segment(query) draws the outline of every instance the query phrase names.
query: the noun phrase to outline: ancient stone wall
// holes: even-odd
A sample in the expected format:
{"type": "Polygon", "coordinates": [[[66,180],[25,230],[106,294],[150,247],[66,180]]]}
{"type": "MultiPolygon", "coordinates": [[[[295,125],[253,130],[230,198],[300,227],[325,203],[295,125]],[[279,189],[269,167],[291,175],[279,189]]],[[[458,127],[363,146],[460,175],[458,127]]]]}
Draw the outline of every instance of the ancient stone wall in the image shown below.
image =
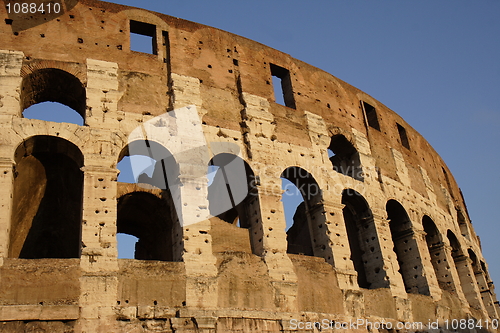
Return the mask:
{"type": "Polygon", "coordinates": [[[491,279],[461,193],[448,168],[426,140],[392,110],[370,96],[323,71],[264,45],[220,30],[149,11],[92,0],[63,1],[61,15],[15,16],[1,5],[0,48],[0,332],[302,332],[297,322],[327,321],[337,323],[364,320],[390,323],[383,327],[349,327],[345,332],[394,332],[398,322],[446,325],[446,320],[480,320],[498,324],[499,309],[491,279]],[[69,106],[81,115],[84,125],[36,120],[22,115],[26,107],[49,100],[69,106]],[[152,176],[141,175],[136,185],[117,182],[117,165],[126,155],[148,155],[157,161],[152,176]],[[297,208],[292,227],[286,233],[281,180],[286,179],[299,188],[305,201],[297,208]],[[134,259],[117,259],[117,232],[139,237],[134,259]],[[137,52],[130,49],[131,32],[151,38],[151,52],[137,52]],[[245,172],[241,178],[224,172],[231,161],[238,161],[245,172]],[[217,194],[228,186],[231,205],[218,211],[222,198],[217,194]],[[219,169],[211,185],[206,177],[209,163],[219,169]],[[244,189],[244,195],[235,202],[231,189],[244,189]],[[283,94],[283,102],[278,104],[274,89],[283,94]]]}

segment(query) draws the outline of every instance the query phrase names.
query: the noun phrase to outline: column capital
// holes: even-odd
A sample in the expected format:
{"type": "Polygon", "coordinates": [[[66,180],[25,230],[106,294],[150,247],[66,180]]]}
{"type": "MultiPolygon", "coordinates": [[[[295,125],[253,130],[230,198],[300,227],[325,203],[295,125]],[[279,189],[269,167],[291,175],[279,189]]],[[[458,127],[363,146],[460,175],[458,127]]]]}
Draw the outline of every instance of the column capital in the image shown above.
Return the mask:
{"type": "Polygon", "coordinates": [[[15,164],[14,160],[8,157],[0,157],[0,168],[12,168],[15,164]]]}

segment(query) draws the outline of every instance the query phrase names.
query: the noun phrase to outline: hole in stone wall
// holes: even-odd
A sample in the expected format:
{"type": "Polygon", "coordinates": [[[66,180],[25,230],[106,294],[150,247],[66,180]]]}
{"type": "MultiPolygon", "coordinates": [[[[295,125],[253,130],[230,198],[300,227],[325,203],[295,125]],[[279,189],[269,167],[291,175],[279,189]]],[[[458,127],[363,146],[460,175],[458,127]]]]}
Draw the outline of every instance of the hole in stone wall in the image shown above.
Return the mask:
{"type": "Polygon", "coordinates": [[[44,102],[36,104],[29,107],[23,111],[23,118],[34,119],[56,122],[61,123],[71,123],[82,126],[84,125],[84,120],[80,114],[73,109],[63,104],[55,102],[44,102]]]}
{"type": "Polygon", "coordinates": [[[118,176],[118,182],[129,183],[140,183],[143,178],[146,177],[151,178],[155,169],[156,162],[157,161],[148,156],[140,155],[134,155],[130,156],[126,156],[117,164],[117,168],[120,172],[118,176]]]}
{"type": "Polygon", "coordinates": [[[362,106],[365,113],[366,119],[369,126],[379,131],[380,131],[380,127],[375,107],[363,101],[362,102],[362,106]]]}
{"type": "Polygon", "coordinates": [[[262,250],[258,240],[262,238],[260,205],[258,199],[256,183],[257,179],[250,167],[244,160],[233,154],[223,153],[215,156],[210,162],[208,168],[208,195],[210,215],[217,217],[226,223],[222,224],[216,220],[212,221],[212,232],[213,243],[217,252],[234,251],[240,251],[259,254],[262,250]]]}
{"type": "Polygon", "coordinates": [[[445,259],[444,244],[440,233],[432,219],[427,215],[423,217],[422,224],[426,235],[425,237],[431,260],[440,288],[453,292],[455,291],[453,284],[453,282],[447,273],[449,269],[445,259]]]}
{"type": "Polygon", "coordinates": [[[481,305],[480,300],[480,296],[477,291],[474,287],[477,283],[473,271],[471,267],[469,267],[468,262],[458,239],[452,231],[448,229],[447,234],[447,238],[451,247],[451,254],[453,258],[454,266],[457,272],[460,282],[463,291],[470,306],[479,308],[481,305]]]}
{"type": "Polygon", "coordinates": [[[294,99],[291,79],[289,70],[279,66],[272,64],[270,64],[272,78],[275,98],[275,102],[288,107],[292,108],[296,108],[295,100],[294,99]]]}
{"type": "Polygon", "coordinates": [[[408,138],[406,130],[404,127],[397,123],[396,123],[400,139],[401,143],[405,148],[410,149],[409,139],[408,138]]]}
{"type": "Polygon", "coordinates": [[[83,188],[83,174],[80,169],[83,165],[83,156],[78,147],[66,140],[50,136],[34,136],[22,143],[15,152],[16,171],[14,181],[14,186],[9,253],[9,257],[14,258],[34,259],[43,258],[78,258],[80,254],[80,238],[83,188]]]}
{"type": "Polygon", "coordinates": [[[380,247],[372,213],[365,199],[357,192],[351,189],[345,189],[342,194],[342,204],[344,204],[343,213],[351,253],[351,257],[354,267],[358,274],[358,285],[362,288],[377,288],[387,286],[384,280],[385,274],[380,274],[380,267],[384,265],[382,260],[377,258],[381,258],[380,247]],[[368,268],[376,266],[374,270],[368,268]]]}
{"type": "Polygon", "coordinates": [[[174,239],[181,238],[183,236],[174,236],[174,229],[179,230],[177,211],[174,204],[168,182],[174,184],[178,175],[178,165],[169,151],[159,144],[153,141],[144,141],[138,140],[130,143],[121,151],[117,167],[120,171],[118,178],[118,191],[121,195],[118,200],[117,223],[117,238],[119,250],[124,253],[123,257],[131,257],[130,253],[135,253],[133,258],[144,260],[158,260],[167,261],[180,260],[182,250],[174,239]],[[136,237],[138,241],[132,244],[130,236],[136,237]],[[137,184],[137,188],[128,186],[122,183],[137,184]]]}
{"type": "Polygon", "coordinates": [[[53,68],[47,68],[38,70],[23,78],[21,89],[21,106],[23,110],[23,116],[27,118],[45,120],[50,121],[76,123],[74,124],[83,125],[85,117],[86,97],[86,91],[79,79],[65,71],[53,68]]]}
{"type": "Polygon", "coordinates": [[[332,136],[328,149],[327,149],[329,158],[335,171],[358,180],[362,181],[364,180],[359,154],[353,145],[341,134],[332,136]]]}
{"type": "Polygon", "coordinates": [[[457,219],[459,226],[461,234],[468,239],[470,239],[468,225],[468,223],[463,212],[459,209],[457,209],[457,219]]]}
{"type": "Polygon", "coordinates": [[[117,236],[118,258],[121,259],[134,259],[136,243],[138,242],[138,238],[132,235],[131,235],[124,233],[117,233],[116,238],[117,236]]]}
{"type": "Polygon", "coordinates": [[[418,248],[417,247],[411,222],[407,213],[403,206],[395,200],[389,200],[386,205],[386,209],[388,216],[391,235],[394,246],[394,250],[400,267],[399,271],[402,276],[405,288],[408,293],[412,293],[428,295],[429,293],[427,282],[422,279],[414,280],[412,269],[415,264],[420,268],[418,273],[422,273],[421,270],[422,265],[420,256],[412,251],[412,247],[418,248]]]}
{"type": "Polygon", "coordinates": [[[289,232],[288,231],[293,224],[294,216],[297,211],[298,207],[304,202],[304,200],[299,190],[292,182],[285,178],[281,178],[282,184],[282,188],[283,192],[281,201],[283,202],[284,211],[285,215],[286,226],[285,231],[289,232]]]}
{"type": "Polygon", "coordinates": [[[153,54],[157,54],[156,35],[156,26],[151,24],[146,23],[132,20],[130,20],[130,50],[145,53],[153,54]]]}
{"type": "Polygon", "coordinates": [[[134,192],[125,194],[118,199],[117,230],[118,249],[130,256],[132,246],[134,246],[134,259],[147,260],[173,261],[173,221],[171,217],[173,207],[168,202],[167,198],[160,198],[152,193],[142,192],[134,192]],[[133,236],[137,238],[136,242],[131,242],[134,238],[125,238],[123,234],[133,236]]]}
{"type": "MultiPolygon", "coordinates": [[[[322,193],[319,186],[310,173],[303,169],[298,167],[289,167],[282,173],[281,178],[289,181],[282,183],[285,191],[283,197],[288,193],[295,197],[295,203],[286,205],[291,206],[296,205],[298,201],[297,190],[301,195],[303,201],[299,203],[293,216],[293,224],[287,229],[287,253],[308,255],[322,257],[327,260],[333,258],[332,251],[329,242],[329,238],[326,234],[326,228],[319,227],[326,223],[322,201],[322,193]]],[[[288,206],[284,210],[291,210],[288,206]]],[[[284,204],[286,204],[284,197],[283,200],[284,204]]]]}

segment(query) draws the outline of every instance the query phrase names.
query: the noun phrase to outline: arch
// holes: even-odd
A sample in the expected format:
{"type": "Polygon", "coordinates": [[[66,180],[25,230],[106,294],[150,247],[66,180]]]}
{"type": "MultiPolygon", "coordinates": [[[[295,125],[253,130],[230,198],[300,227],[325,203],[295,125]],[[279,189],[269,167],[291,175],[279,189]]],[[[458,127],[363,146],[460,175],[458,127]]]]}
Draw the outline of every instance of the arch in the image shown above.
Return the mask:
{"type": "Polygon", "coordinates": [[[295,213],[293,224],[287,232],[287,253],[307,255],[321,257],[333,265],[333,255],[328,235],[326,233],[326,221],[322,199],[322,192],[318,184],[311,174],[304,169],[295,166],[287,168],[281,175],[281,178],[285,178],[298,188],[304,200],[298,207],[295,213]]]}
{"type": "Polygon", "coordinates": [[[451,254],[453,258],[455,268],[458,275],[463,292],[470,306],[479,309],[485,309],[479,294],[479,290],[477,286],[477,282],[474,275],[473,265],[473,261],[465,255],[458,239],[452,231],[448,229],[447,232],[447,238],[451,248],[451,254]]]}
{"type": "Polygon", "coordinates": [[[175,186],[178,180],[179,172],[179,167],[174,157],[169,150],[159,143],[151,140],[136,140],[129,143],[123,148],[118,157],[118,164],[127,156],[145,156],[155,161],[152,174],[153,175],[149,176],[138,165],[136,169],[132,164],[132,170],[138,174],[134,174],[135,182],[138,183],[148,184],[163,190],[166,190],[175,186]]]}
{"type": "Polygon", "coordinates": [[[55,68],[44,68],[32,72],[23,78],[21,86],[21,107],[23,111],[35,104],[45,102],[56,102],[65,105],[74,110],[85,120],[86,100],[86,92],[85,88],[78,78],[68,72],[55,68]]]}
{"type": "Polygon", "coordinates": [[[496,296],[494,292],[490,287],[490,283],[484,262],[480,261],[477,256],[473,250],[469,248],[467,251],[468,257],[470,258],[473,272],[480,293],[481,299],[487,311],[491,318],[498,318],[498,314],[497,307],[495,304],[496,300],[496,296]]]}
{"type": "Polygon", "coordinates": [[[22,142],[17,148],[14,157],[16,164],[14,178],[14,188],[9,250],[9,257],[30,259],[41,258],[76,258],[80,256],[82,202],[83,194],[83,174],[80,169],[84,163],[83,155],[77,146],[65,139],[49,136],[34,136],[22,142]]]}
{"type": "Polygon", "coordinates": [[[120,164],[126,156],[147,156],[152,162],[152,172],[148,176],[148,172],[132,161],[133,181],[137,185],[133,186],[119,182],[118,186],[117,225],[117,234],[125,234],[134,236],[138,238],[135,248],[134,259],[146,260],[181,261],[183,248],[182,237],[182,231],[173,197],[175,196],[179,172],[177,163],[171,153],[159,143],[149,140],[138,140],[129,143],[119,154],[117,166],[123,170],[120,164]]]}
{"type": "Polygon", "coordinates": [[[351,254],[351,259],[358,274],[358,285],[362,288],[372,288],[387,287],[387,281],[385,278],[385,273],[383,260],[377,231],[375,226],[372,212],[363,196],[358,192],[351,189],[345,189],[342,193],[343,215],[347,233],[351,254]]]}
{"type": "Polygon", "coordinates": [[[363,181],[363,177],[361,164],[358,152],[352,143],[342,134],[336,134],[331,137],[330,144],[328,148],[329,158],[335,171],[358,180],[363,181]]]}
{"type": "Polygon", "coordinates": [[[449,241],[450,245],[452,249],[452,254],[453,258],[458,258],[461,256],[463,256],[463,252],[459,241],[458,240],[458,239],[452,231],[448,229],[447,232],[447,237],[449,241]]]}
{"type": "Polygon", "coordinates": [[[440,288],[452,292],[456,291],[455,283],[453,279],[453,276],[450,271],[450,265],[447,260],[445,246],[441,235],[433,220],[428,215],[424,215],[422,222],[425,234],[426,242],[430,256],[431,262],[437,278],[440,288]]]}
{"type": "Polygon", "coordinates": [[[117,225],[117,232],[134,236],[138,238],[135,248],[135,252],[134,259],[171,261],[174,259],[173,246],[173,237],[172,233],[174,221],[171,218],[172,208],[165,199],[154,195],[155,194],[139,191],[135,191],[121,196],[118,200],[117,225]]]}
{"type": "Polygon", "coordinates": [[[390,199],[386,205],[386,209],[388,216],[391,235],[394,246],[394,250],[399,264],[399,271],[403,279],[406,292],[419,294],[430,295],[430,293],[426,278],[423,273],[423,266],[421,260],[421,255],[419,252],[418,244],[415,237],[411,221],[404,207],[398,201],[390,199]]]}
{"type": "Polygon", "coordinates": [[[468,223],[466,218],[465,215],[461,209],[457,209],[457,220],[460,230],[461,234],[468,239],[470,239],[470,234],[468,226],[468,223]]]}
{"type": "Polygon", "coordinates": [[[249,165],[242,159],[236,155],[228,153],[219,153],[210,160],[209,165],[213,174],[213,180],[208,187],[208,197],[210,214],[225,222],[225,225],[218,225],[216,221],[212,221],[212,239],[215,252],[232,251],[245,251],[259,255],[263,254],[262,238],[261,213],[255,174],[249,165]]]}

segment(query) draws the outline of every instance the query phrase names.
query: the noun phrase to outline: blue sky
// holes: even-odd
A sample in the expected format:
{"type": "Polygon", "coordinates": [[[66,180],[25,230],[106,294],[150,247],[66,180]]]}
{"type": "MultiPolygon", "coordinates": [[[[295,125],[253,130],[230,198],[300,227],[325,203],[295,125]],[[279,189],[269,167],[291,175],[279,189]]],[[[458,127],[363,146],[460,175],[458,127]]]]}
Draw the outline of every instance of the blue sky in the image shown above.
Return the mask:
{"type": "Polygon", "coordinates": [[[462,189],[474,227],[482,242],[483,251],[494,281],[500,281],[500,259],[497,248],[500,223],[496,209],[500,203],[500,176],[496,168],[500,163],[500,104],[498,100],[500,90],[500,1],[494,0],[464,1],[460,0],[378,1],[361,0],[261,1],[146,1],[119,0],[111,2],[140,7],[215,27],[246,37],[277,49],[324,70],[366,92],[399,114],[413,127],[423,135],[444,159],[462,189]]]}
{"type": "Polygon", "coordinates": [[[419,1],[374,0],[248,1],[193,1],[116,0],[111,2],[140,7],[215,27],[246,37],[277,49],[328,72],[369,94],[402,116],[409,124],[423,135],[444,159],[462,189],[474,227],[482,242],[483,251],[493,280],[500,284],[500,258],[496,247],[500,226],[496,209],[500,202],[500,178],[496,168],[500,163],[500,105],[497,100],[500,90],[500,0],[465,1],[461,0],[419,1]]]}

